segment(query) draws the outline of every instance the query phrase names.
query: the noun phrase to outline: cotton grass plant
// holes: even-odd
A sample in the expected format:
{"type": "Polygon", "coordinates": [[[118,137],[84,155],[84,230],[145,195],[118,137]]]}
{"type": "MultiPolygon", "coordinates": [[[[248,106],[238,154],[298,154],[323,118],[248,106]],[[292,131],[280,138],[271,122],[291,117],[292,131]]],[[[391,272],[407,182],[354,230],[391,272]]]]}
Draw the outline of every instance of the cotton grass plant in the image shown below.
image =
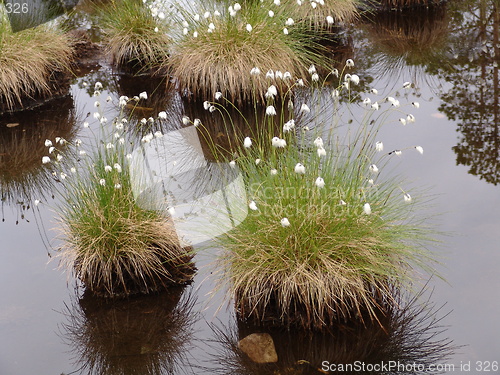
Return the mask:
{"type": "MultiPolygon", "coordinates": [[[[383,177],[387,162],[404,151],[399,150],[383,153],[383,144],[377,139],[379,127],[389,120],[389,113],[400,110],[400,103],[392,97],[382,103],[364,99],[361,107],[353,101],[361,102],[361,98],[348,96],[352,100],[343,107],[339,102],[340,92],[347,91],[360,77],[344,74],[335,90],[320,87],[309,95],[298,95],[298,87],[291,87],[289,92],[296,91],[295,118],[286,117],[272,95],[268,95],[267,124],[263,123],[257,132],[240,140],[239,150],[231,162],[240,170],[245,179],[248,197],[248,215],[243,223],[219,239],[225,250],[221,256],[219,268],[223,285],[229,284],[229,295],[233,296],[240,317],[262,324],[293,325],[322,330],[333,322],[354,319],[377,320],[377,314],[396,303],[398,290],[410,286],[416,276],[415,269],[431,271],[432,260],[424,245],[432,239],[429,231],[415,213],[417,202],[404,188],[404,180],[396,176],[383,177]],[[353,126],[346,121],[356,112],[364,115],[354,117],[353,126]],[[275,120],[282,126],[273,131],[275,120]]],[[[421,146],[408,146],[417,154],[424,151],[421,146]]]]}
{"type": "Polygon", "coordinates": [[[58,85],[55,81],[58,73],[68,74],[73,51],[70,38],[53,25],[43,25],[13,33],[6,15],[3,11],[3,7],[0,6],[0,112],[13,109],[23,103],[23,98],[46,97],[54,92],[54,87],[58,85]]]}
{"type": "MultiPolygon", "coordinates": [[[[101,112],[104,105],[97,101],[100,110],[93,115],[98,121],[99,131],[87,146],[79,139],[70,144],[61,138],[46,141],[47,155],[42,158],[42,163],[52,166],[54,176],[61,184],[59,190],[61,201],[58,210],[62,244],[59,252],[62,266],[68,268],[92,294],[107,297],[120,297],[138,293],[146,294],[167,288],[169,285],[184,284],[190,281],[195,270],[191,262],[192,254],[180,246],[173,224],[168,218],[165,207],[157,202],[151,202],[148,208],[138,204],[132,180],[132,164],[129,144],[126,140],[127,119],[119,116],[110,124],[101,112]]],[[[120,105],[124,107],[128,99],[120,98],[120,105]]],[[[101,88],[96,86],[96,96],[101,88]]]]}
{"type": "Polygon", "coordinates": [[[113,0],[99,8],[100,20],[104,33],[104,39],[107,53],[118,68],[128,68],[136,72],[155,72],[163,65],[168,58],[171,45],[171,40],[168,34],[170,28],[167,15],[163,12],[159,12],[150,1],[134,0],[113,0]]]}
{"type": "Polygon", "coordinates": [[[277,66],[282,67],[282,73],[287,71],[294,76],[301,75],[311,63],[317,63],[323,59],[321,55],[322,47],[309,38],[310,24],[291,18],[291,7],[267,0],[263,2],[226,3],[222,5],[214,2],[203,3],[203,7],[179,10],[179,18],[175,21],[181,31],[176,37],[172,55],[169,62],[172,74],[178,81],[181,89],[191,93],[200,98],[211,97],[219,91],[236,102],[246,102],[252,98],[252,92],[262,93],[268,87],[264,76],[256,80],[247,74],[251,69],[258,66],[264,73],[277,66]]]}

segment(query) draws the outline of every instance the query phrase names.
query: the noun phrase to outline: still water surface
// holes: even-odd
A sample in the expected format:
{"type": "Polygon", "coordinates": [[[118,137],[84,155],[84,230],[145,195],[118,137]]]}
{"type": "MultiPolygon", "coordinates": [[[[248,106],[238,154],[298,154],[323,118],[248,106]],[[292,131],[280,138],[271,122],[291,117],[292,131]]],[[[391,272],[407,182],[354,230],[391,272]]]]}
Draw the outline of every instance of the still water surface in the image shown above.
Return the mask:
{"type": "MultiPolygon", "coordinates": [[[[439,312],[444,330],[439,337],[451,339],[458,347],[446,362],[457,366],[450,373],[460,373],[460,364],[471,362],[471,373],[480,373],[474,367],[500,360],[500,272],[500,191],[497,185],[500,174],[499,95],[499,11],[493,1],[472,1],[441,8],[427,16],[427,25],[413,24],[409,17],[378,17],[374,24],[367,23],[356,29],[352,51],[361,80],[378,89],[380,97],[396,90],[406,81],[414,82],[419,89],[410,91],[408,100],[420,102],[420,108],[412,112],[417,118],[416,123],[403,126],[396,121],[385,124],[379,135],[387,150],[416,145],[424,146],[423,156],[415,152],[401,154],[398,171],[409,177],[415,187],[428,187],[435,198],[431,210],[437,230],[449,234],[442,237],[442,245],[432,249],[443,263],[437,267],[446,282],[433,277],[426,286],[433,291],[429,299],[438,307],[444,305],[439,312]],[[406,38],[392,39],[390,31],[398,28],[406,31],[406,38]],[[406,47],[412,37],[420,40],[417,51],[406,47]]],[[[211,327],[212,323],[228,334],[235,326],[231,308],[219,308],[221,296],[211,296],[213,285],[210,264],[217,250],[206,246],[196,259],[199,272],[192,285],[173,301],[143,301],[142,310],[130,305],[108,310],[87,303],[77,304],[73,281],[47,255],[47,240],[53,243],[54,214],[46,204],[24,210],[18,201],[23,195],[13,178],[2,178],[2,190],[11,192],[2,203],[2,219],[0,226],[0,375],[69,374],[90,363],[108,363],[108,373],[126,373],[118,371],[131,357],[137,367],[133,372],[130,364],[128,373],[232,373],[222,353],[229,348],[216,342],[219,336],[211,327]],[[87,364],[78,363],[79,358],[86,358],[87,364]],[[172,349],[164,343],[176,343],[172,349]]],[[[110,88],[103,96],[134,95],[143,90],[150,91],[146,84],[115,76],[105,67],[76,80],[70,90],[74,104],[62,111],[67,124],[93,110],[93,101],[83,84],[99,79],[108,82],[110,88]]],[[[24,119],[0,117],[1,132],[12,131],[2,141],[15,149],[17,140],[30,135],[42,145],[46,135],[35,132],[34,125],[55,120],[50,108],[24,119]],[[15,122],[21,125],[11,129],[6,124],[15,122]]],[[[45,179],[33,172],[38,185],[27,193],[34,199],[43,196],[50,202],[50,190],[45,179]]],[[[182,103],[175,94],[158,103],[158,109],[176,108],[177,117],[172,122],[178,122],[183,112],[182,103]]],[[[30,162],[14,164],[19,168],[32,168],[43,155],[43,146],[30,162]]],[[[56,131],[69,139],[72,131],[61,126],[56,131]]]]}

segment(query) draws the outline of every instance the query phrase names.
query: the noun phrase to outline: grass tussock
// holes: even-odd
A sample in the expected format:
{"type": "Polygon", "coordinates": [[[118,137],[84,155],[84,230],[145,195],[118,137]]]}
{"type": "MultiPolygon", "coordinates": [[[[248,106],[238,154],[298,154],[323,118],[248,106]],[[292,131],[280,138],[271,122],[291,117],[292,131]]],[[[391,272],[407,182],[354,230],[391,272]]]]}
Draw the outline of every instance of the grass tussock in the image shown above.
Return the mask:
{"type": "Polygon", "coordinates": [[[281,117],[279,131],[273,130],[275,119],[271,115],[255,134],[239,142],[244,145],[236,156],[232,155],[246,182],[248,198],[248,216],[240,225],[219,239],[226,250],[221,258],[220,270],[224,283],[228,282],[238,311],[243,319],[282,325],[295,325],[319,330],[333,322],[354,319],[377,319],[376,312],[394,304],[393,291],[411,285],[415,269],[430,270],[429,264],[432,260],[424,245],[430,240],[429,231],[414,212],[418,205],[403,188],[404,180],[397,177],[381,179],[379,173],[394,153],[381,154],[377,145],[377,123],[386,117],[369,107],[357,126],[345,128],[340,111],[310,117],[311,108],[335,108],[335,104],[313,96],[295,103],[297,117],[291,126],[290,119],[281,117]]]}
{"type": "Polygon", "coordinates": [[[69,70],[73,52],[70,38],[55,28],[43,25],[13,33],[10,27],[8,20],[0,15],[0,110],[11,110],[18,105],[22,105],[23,98],[46,97],[57,90],[56,75],[61,72],[66,74],[69,70]]]}
{"type": "Polygon", "coordinates": [[[262,7],[260,3],[244,2],[238,10],[217,7],[217,15],[207,4],[206,9],[210,11],[204,13],[205,9],[183,12],[183,20],[179,19],[177,23],[183,23],[185,27],[177,42],[169,64],[173,75],[178,81],[181,89],[187,90],[199,98],[211,97],[219,91],[236,102],[247,102],[252,99],[252,92],[265,92],[269,79],[265,72],[279,70],[282,74],[288,72],[295,79],[303,74],[311,64],[322,59],[319,53],[323,48],[307,37],[306,22],[295,20],[289,21],[287,6],[275,7],[272,2],[267,2],[262,7]],[[249,71],[258,66],[262,74],[250,76],[249,71]],[[272,18],[267,14],[271,10],[275,11],[272,18]]]}
{"type": "Polygon", "coordinates": [[[289,3],[294,6],[293,10],[298,18],[304,18],[315,25],[321,25],[328,26],[337,25],[350,22],[358,17],[358,6],[362,3],[358,0],[329,0],[314,2],[304,1],[299,2],[295,0],[286,0],[282,2],[285,4],[289,3]]]}
{"type": "Polygon", "coordinates": [[[60,252],[62,265],[70,269],[89,291],[98,296],[117,297],[139,293],[145,294],[166,288],[171,285],[189,283],[196,269],[191,262],[192,256],[189,250],[181,247],[173,224],[166,214],[166,207],[162,207],[160,203],[152,203],[146,208],[138,203],[135,192],[137,188],[132,181],[131,155],[127,153],[124,122],[116,121],[114,137],[102,135],[93,145],[94,150],[87,154],[80,141],[75,141],[74,149],[75,158],[60,154],[57,149],[52,150],[50,162],[55,165],[56,175],[62,182],[61,191],[63,202],[59,209],[63,243],[60,252]]]}
{"type": "Polygon", "coordinates": [[[160,66],[164,66],[169,56],[169,51],[171,44],[171,38],[166,34],[169,30],[169,24],[158,19],[158,14],[153,12],[148,5],[141,0],[114,0],[99,8],[100,19],[104,34],[104,42],[106,46],[106,53],[111,57],[113,64],[121,68],[129,68],[136,72],[151,71],[155,72],[160,66]]]}

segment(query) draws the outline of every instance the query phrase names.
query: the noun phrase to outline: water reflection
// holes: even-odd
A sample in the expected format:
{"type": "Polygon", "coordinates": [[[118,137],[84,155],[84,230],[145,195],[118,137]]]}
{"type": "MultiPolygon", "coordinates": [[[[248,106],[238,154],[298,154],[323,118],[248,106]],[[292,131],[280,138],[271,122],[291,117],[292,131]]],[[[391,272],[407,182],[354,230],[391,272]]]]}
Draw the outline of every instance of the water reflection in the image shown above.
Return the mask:
{"type": "MultiPolygon", "coordinates": [[[[254,332],[263,332],[262,328],[248,326],[239,321],[238,327],[226,328],[213,327],[218,341],[222,344],[222,348],[213,360],[219,363],[227,363],[226,367],[216,372],[220,374],[246,375],[255,374],[324,374],[328,372],[325,361],[329,364],[365,364],[365,369],[361,368],[352,372],[348,368],[337,372],[345,374],[409,374],[414,375],[428,373],[429,366],[444,364],[452,357],[455,348],[452,341],[444,336],[446,330],[441,325],[441,321],[445,316],[429,300],[423,301],[417,296],[402,304],[399,309],[395,309],[387,316],[380,318],[380,324],[375,322],[364,326],[360,323],[333,327],[329,333],[317,333],[282,330],[265,330],[272,336],[278,356],[278,363],[258,364],[252,361],[238,348],[238,341],[254,332]],[[369,365],[395,363],[401,366],[397,369],[384,368],[386,369],[367,371],[369,365]]],[[[443,372],[436,370],[432,374],[443,372]]]]}
{"type": "Polygon", "coordinates": [[[500,135],[499,131],[500,121],[500,91],[499,70],[498,66],[500,61],[500,8],[497,1],[482,0],[474,2],[468,2],[466,13],[460,12],[453,13],[453,26],[456,30],[452,38],[452,45],[453,55],[449,64],[441,64],[430,71],[449,84],[439,93],[442,103],[439,108],[449,119],[458,122],[458,131],[461,135],[457,145],[453,149],[457,155],[457,164],[469,166],[469,173],[476,175],[488,182],[497,185],[500,181],[500,135]]]}
{"type": "Polygon", "coordinates": [[[135,133],[142,138],[146,133],[158,130],[164,131],[181,128],[182,120],[182,115],[183,105],[180,96],[173,83],[171,83],[168,77],[150,77],[125,75],[125,74],[116,75],[116,92],[121,96],[123,95],[132,98],[138,95],[142,92],[146,92],[148,96],[147,99],[136,102],[129,102],[124,110],[127,115],[131,124],[136,124],[135,133]],[[153,125],[149,123],[144,125],[140,124],[140,120],[144,118],[157,117],[158,113],[164,111],[167,113],[167,120],[160,122],[156,121],[153,125]]]}
{"type": "Polygon", "coordinates": [[[176,287],[161,294],[137,297],[131,299],[110,301],[85,295],[77,301],[73,301],[64,312],[68,320],[61,325],[62,336],[70,347],[80,374],[117,375],[145,375],[178,374],[178,369],[186,363],[186,353],[193,335],[193,325],[198,318],[197,313],[193,311],[194,298],[185,287],[176,287]]]}
{"type": "Polygon", "coordinates": [[[399,11],[379,11],[368,15],[363,19],[362,27],[366,30],[365,34],[371,44],[366,47],[372,51],[362,51],[371,61],[371,65],[381,74],[387,74],[388,71],[398,75],[402,69],[409,66],[414,67],[423,67],[431,62],[440,60],[445,49],[449,32],[448,18],[446,4],[443,4],[413,9],[407,9],[399,11]]]}
{"type": "Polygon", "coordinates": [[[51,173],[50,167],[44,166],[41,161],[43,156],[47,155],[47,148],[44,143],[47,138],[53,140],[57,137],[62,137],[67,140],[71,140],[76,132],[76,115],[71,97],[67,97],[53,100],[35,109],[7,114],[0,116],[0,189],[2,205],[2,213],[4,205],[15,205],[22,211],[28,208],[32,200],[46,200],[51,194],[52,187],[55,181],[51,173]]]}

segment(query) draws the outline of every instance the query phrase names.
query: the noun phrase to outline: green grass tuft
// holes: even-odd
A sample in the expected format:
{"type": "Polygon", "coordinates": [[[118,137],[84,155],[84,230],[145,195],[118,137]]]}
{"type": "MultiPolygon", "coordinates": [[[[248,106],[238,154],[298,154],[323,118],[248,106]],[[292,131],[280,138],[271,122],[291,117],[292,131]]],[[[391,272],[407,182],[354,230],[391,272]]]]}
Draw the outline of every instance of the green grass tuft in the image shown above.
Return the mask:
{"type": "Polygon", "coordinates": [[[158,204],[152,209],[146,209],[137,202],[131,178],[131,161],[125,140],[124,127],[122,121],[116,121],[114,134],[102,134],[92,145],[92,151],[87,152],[75,141],[74,147],[68,148],[75,151],[75,159],[70,159],[66,154],[59,154],[58,148],[51,154],[57,157],[52,161],[56,166],[56,175],[62,182],[61,192],[63,200],[59,210],[63,242],[60,254],[64,266],[68,267],[90,292],[98,296],[117,297],[138,293],[148,293],[163,289],[174,284],[184,284],[190,281],[194,272],[194,267],[191,262],[192,256],[189,250],[181,247],[173,224],[166,214],[166,209],[158,204]],[[59,162],[58,155],[65,155],[59,162]]]}
{"type": "Polygon", "coordinates": [[[297,100],[294,106],[300,108],[304,100],[314,110],[320,111],[310,118],[304,114],[295,118],[295,128],[287,133],[282,128],[289,118],[270,116],[251,137],[251,147],[242,147],[244,140],[240,138],[240,146],[235,161],[245,179],[248,197],[248,216],[240,225],[219,240],[226,249],[221,258],[220,269],[223,283],[229,282],[229,293],[236,298],[236,306],[243,319],[320,329],[335,321],[345,321],[351,319],[377,319],[378,310],[394,304],[394,290],[411,285],[416,269],[430,271],[433,260],[424,245],[432,240],[431,232],[415,213],[419,201],[405,202],[403,188],[404,180],[398,177],[380,178],[380,172],[388,160],[389,154],[380,155],[376,149],[377,133],[386,116],[371,109],[362,110],[365,114],[357,125],[344,126],[343,111],[335,108],[336,104],[327,101],[317,92],[312,96],[297,100]],[[272,147],[273,136],[286,140],[286,147],[272,147]],[[325,156],[318,155],[317,137],[322,137],[325,156]],[[305,167],[305,173],[299,173],[298,162],[305,167]],[[377,174],[373,172],[373,164],[381,168],[377,174]],[[321,108],[331,108],[326,114],[321,108]],[[369,125],[373,120],[380,125],[369,125]]]}

